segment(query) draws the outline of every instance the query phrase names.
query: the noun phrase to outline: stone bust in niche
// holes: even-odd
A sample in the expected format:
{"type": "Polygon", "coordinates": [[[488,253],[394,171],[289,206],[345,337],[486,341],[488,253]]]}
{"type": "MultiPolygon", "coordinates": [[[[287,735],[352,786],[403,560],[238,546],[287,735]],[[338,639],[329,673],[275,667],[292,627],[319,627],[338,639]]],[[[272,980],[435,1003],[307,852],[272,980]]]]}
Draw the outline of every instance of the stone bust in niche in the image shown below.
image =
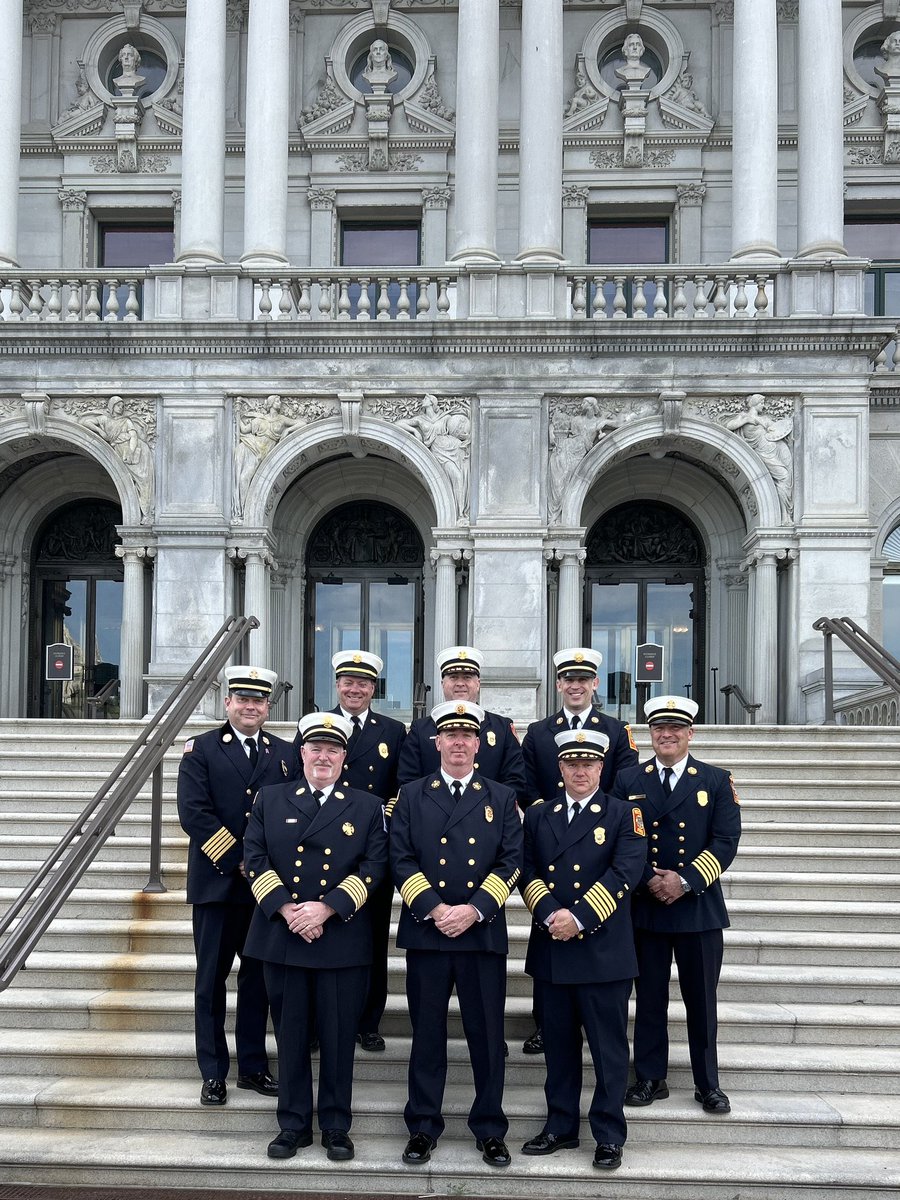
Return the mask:
{"type": "Polygon", "coordinates": [[[136,89],[143,85],[146,79],[137,73],[141,63],[141,56],[135,47],[127,42],[120,50],[117,57],[124,71],[113,80],[121,92],[126,95],[125,89],[136,89]]]}
{"type": "Polygon", "coordinates": [[[643,41],[638,33],[630,33],[625,39],[622,50],[625,60],[624,66],[615,68],[615,73],[623,82],[626,89],[639,89],[650,72],[650,68],[641,62],[645,49],[643,41]]]}
{"type": "Polygon", "coordinates": [[[886,37],[879,50],[886,60],[884,66],[876,64],[874,68],[875,72],[884,79],[886,86],[895,85],[900,82],[900,30],[895,30],[886,37]]]}
{"type": "Polygon", "coordinates": [[[389,48],[386,42],[381,39],[377,39],[371,43],[365,69],[362,73],[362,77],[376,90],[386,89],[389,84],[397,78],[397,72],[393,66],[389,48]]]}

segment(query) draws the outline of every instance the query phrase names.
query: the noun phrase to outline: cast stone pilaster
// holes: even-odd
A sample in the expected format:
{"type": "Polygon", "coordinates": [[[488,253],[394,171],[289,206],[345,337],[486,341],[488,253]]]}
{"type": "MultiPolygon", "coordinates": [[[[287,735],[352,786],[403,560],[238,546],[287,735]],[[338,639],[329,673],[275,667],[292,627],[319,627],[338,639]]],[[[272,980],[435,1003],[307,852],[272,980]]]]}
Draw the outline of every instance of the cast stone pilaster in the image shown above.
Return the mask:
{"type": "Polygon", "coordinates": [[[516,260],[526,262],[557,262],[562,260],[562,220],[561,215],[564,91],[563,44],[563,0],[523,0],[522,8],[519,177],[519,248],[516,260]]]}
{"type": "Polygon", "coordinates": [[[190,263],[223,262],[224,251],[226,40],[225,0],[205,0],[203,4],[189,3],[186,12],[182,150],[181,216],[178,261],[190,263]]]}
{"type": "Polygon", "coordinates": [[[0,7],[0,46],[5,47],[3,69],[0,73],[0,267],[18,267],[18,224],[23,36],[23,3],[19,0],[6,0],[0,7]]]}
{"type": "Polygon", "coordinates": [[[132,544],[127,541],[115,547],[115,555],[123,560],[123,594],[121,624],[120,674],[120,712],[123,719],[137,720],[144,715],[143,692],[143,658],[145,619],[144,596],[144,577],[145,563],[155,557],[155,549],[149,546],[132,544]]]}
{"type": "Polygon", "coordinates": [[[290,65],[289,0],[251,0],[247,46],[247,96],[246,105],[244,247],[241,262],[246,265],[263,267],[286,262],[289,110],[290,106],[290,65]]]}
{"type": "Polygon", "coordinates": [[[459,0],[457,66],[455,186],[455,214],[456,236],[451,261],[463,263],[496,262],[497,190],[493,183],[498,179],[499,153],[499,0],[459,0]]]}
{"type": "Polygon", "coordinates": [[[844,207],[844,185],[842,23],[842,0],[799,0],[798,197],[798,257],[829,258],[846,255],[843,239],[844,207]]]}
{"type": "MultiPolygon", "coordinates": [[[[455,642],[458,636],[457,625],[457,595],[456,582],[457,564],[462,560],[463,550],[459,548],[435,547],[430,552],[430,558],[435,574],[435,592],[433,633],[435,653],[455,642]]],[[[433,695],[440,696],[440,672],[436,669],[433,681],[433,695]]]]}
{"type": "Polygon", "coordinates": [[[252,662],[268,666],[270,658],[269,640],[270,620],[270,572],[275,564],[275,558],[266,545],[245,543],[239,546],[229,546],[226,552],[231,562],[243,562],[245,574],[244,601],[244,615],[256,617],[260,625],[249,633],[249,653],[252,662]]]}
{"type": "Polygon", "coordinates": [[[558,565],[558,599],[556,644],[558,648],[582,644],[583,635],[582,606],[582,593],[583,565],[586,559],[586,549],[582,546],[568,548],[555,548],[554,557],[558,565]]]}
{"type": "Polygon", "coordinates": [[[778,257],[777,238],[777,161],[778,115],[777,76],[777,21],[776,0],[735,0],[733,46],[732,259],[764,260],[778,257]]]}

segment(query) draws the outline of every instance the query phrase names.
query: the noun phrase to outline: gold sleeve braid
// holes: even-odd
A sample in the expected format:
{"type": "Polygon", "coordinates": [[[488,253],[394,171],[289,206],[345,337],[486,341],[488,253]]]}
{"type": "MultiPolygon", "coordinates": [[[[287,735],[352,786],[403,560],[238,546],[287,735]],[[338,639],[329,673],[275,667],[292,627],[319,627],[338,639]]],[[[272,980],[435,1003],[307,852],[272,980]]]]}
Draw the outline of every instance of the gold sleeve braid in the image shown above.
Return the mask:
{"type": "Polygon", "coordinates": [[[523,898],[528,910],[533,913],[539,902],[545,897],[551,894],[545,882],[541,878],[536,878],[524,889],[523,898]]]}
{"type": "Polygon", "coordinates": [[[235,837],[223,826],[201,846],[202,852],[207,855],[213,863],[217,863],[236,843],[235,837]]]}
{"type": "Polygon", "coordinates": [[[416,898],[431,887],[430,883],[422,872],[417,872],[404,882],[400,889],[401,898],[407,907],[411,907],[416,898]]]}
{"type": "Polygon", "coordinates": [[[708,886],[712,885],[719,877],[722,872],[721,865],[714,855],[708,850],[704,850],[691,864],[699,871],[708,886]]]}
{"type": "Polygon", "coordinates": [[[481,886],[492,898],[500,908],[504,906],[509,898],[512,884],[518,874],[518,870],[509,884],[508,884],[493,872],[488,875],[484,880],[481,886]]]}
{"type": "Polygon", "coordinates": [[[337,886],[339,890],[343,890],[350,896],[354,903],[357,913],[366,902],[369,895],[367,887],[358,876],[350,875],[340,882],[337,886]]]}
{"type": "Polygon", "coordinates": [[[598,882],[593,885],[585,894],[584,898],[587,903],[601,920],[608,919],[616,911],[617,902],[613,895],[605,886],[598,882]]]}
{"type": "Polygon", "coordinates": [[[258,904],[270,893],[282,885],[280,878],[274,870],[268,870],[252,882],[251,889],[258,904]]]}

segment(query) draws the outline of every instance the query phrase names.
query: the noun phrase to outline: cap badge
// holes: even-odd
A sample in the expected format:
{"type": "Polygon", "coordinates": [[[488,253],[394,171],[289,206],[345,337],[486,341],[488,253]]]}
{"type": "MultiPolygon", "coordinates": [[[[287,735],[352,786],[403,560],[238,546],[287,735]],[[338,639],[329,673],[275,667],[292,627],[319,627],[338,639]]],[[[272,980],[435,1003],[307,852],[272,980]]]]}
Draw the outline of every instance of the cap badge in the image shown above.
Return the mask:
{"type": "Polygon", "coordinates": [[[489,805],[485,805],[484,810],[485,818],[488,823],[493,822],[494,818],[493,808],[489,805]]]}
{"type": "Polygon", "coordinates": [[[378,753],[383,759],[387,759],[389,756],[389,749],[386,743],[380,742],[378,748],[378,753]]]}
{"type": "Polygon", "coordinates": [[[578,650],[573,656],[573,658],[576,663],[580,663],[584,661],[584,654],[578,650]]]}
{"type": "Polygon", "coordinates": [[[672,699],[667,701],[666,706],[667,710],[672,710],[676,708],[676,702],[672,699]]]}
{"type": "Polygon", "coordinates": [[[602,826],[598,826],[593,830],[594,841],[598,846],[603,845],[606,839],[606,831],[602,826]]]}
{"type": "Polygon", "coordinates": [[[349,822],[345,822],[342,826],[342,831],[345,835],[349,837],[353,835],[355,831],[355,828],[353,824],[349,822]]]}
{"type": "Polygon", "coordinates": [[[455,712],[459,715],[464,715],[466,712],[466,708],[464,704],[460,704],[456,706],[455,712]]]}
{"type": "Polygon", "coordinates": [[[357,652],[353,656],[352,660],[354,664],[359,664],[362,660],[361,654],[357,652]]]}
{"type": "Polygon", "coordinates": [[[253,668],[249,670],[248,674],[251,679],[255,679],[259,678],[259,670],[253,668]]]}
{"type": "Polygon", "coordinates": [[[323,728],[330,729],[333,727],[333,719],[329,716],[325,716],[322,721],[323,728]]]}
{"type": "Polygon", "coordinates": [[[465,649],[460,648],[457,655],[458,659],[463,661],[467,660],[468,655],[465,649]]]}
{"type": "Polygon", "coordinates": [[[576,734],[575,741],[578,743],[584,743],[586,740],[584,733],[580,731],[576,734]]]}

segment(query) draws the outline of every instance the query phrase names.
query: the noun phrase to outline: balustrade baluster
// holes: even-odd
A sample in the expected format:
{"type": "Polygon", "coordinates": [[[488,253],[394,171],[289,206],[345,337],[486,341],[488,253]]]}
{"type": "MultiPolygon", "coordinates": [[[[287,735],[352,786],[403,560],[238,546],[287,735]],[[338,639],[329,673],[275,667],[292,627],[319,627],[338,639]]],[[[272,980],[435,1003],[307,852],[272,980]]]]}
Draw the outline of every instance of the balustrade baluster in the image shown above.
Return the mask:
{"type": "Polygon", "coordinates": [[[735,317],[738,319],[745,317],[749,303],[746,291],[747,275],[738,275],[736,278],[737,289],[734,302],[735,317]]]}
{"type": "Polygon", "coordinates": [[[279,320],[288,320],[292,319],[292,313],[293,305],[291,287],[291,280],[288,278],[279,278],[278,283],[280,289],[279,306],[279,320]]]}
{"type": "Polygon", "coordinates": [[[309,278],[302,278],[298,280],[299,296],[297,307],[298,311],[297,315],[299,320],[311,320],[311,282],[309,278]]]}
{"type": "Polygon", "coordinates": [[[351,320],[351,306],[350,292],[351,280],[347,277],[341,277],[338,282],[337,320],[346,322],[351,320]]]}
{"type": "Polygon", "coordinates": [[[876,355],[874,361],[874,371],[877,373],[882,373],[887,371],[887,347],[883,347],[876,355]]]}
{"type": "Polygon", "coordinates": [[[715,288],[713,300],[714,319],[727,319],[729,315],[728,310],[727,276],[718,274],[715,278],[715,288]]]}
{"type": "Polygon", "coordinates": [[[110,279],[105,281],[105,285],[107,289],[106,312],[103,318],[104,322],[117,322],[119,319],[120,305],[118,295],[119,279],[110,279]]]}
{"type": "Polygon", "coordinates": [[[653,303],[653,319],[667,319],[668,314],[667,309],[666,280],[664,275],[659,275],[654,277],[655,293],[653,303]]]}
{"type": "Polygon", "coordinates": [[[376,306],[377,313],[376,320],[390,320],[390,306],[389,289],[390,279],[387,277],[379,277],[377,281],[379,289],[379,293],[376,306]]]}
{"type": "Polygon", "coordinates": [[[592,306],[592,319],[607,319],[606,304],[606,299],[604,289],[608,278],[604,275],[598,275],[593,278],[592,284],[594,291],[592,306]]]}
{"type": "Polygon", "coordinates": [[[86,304],[85,320],[93,322],[100,321],[101,315],[101,308],[100,295],[101,285],[99,279],[93,278],[88,281],[89,294],[86,304]]]}
{"type": "Polygon", "coordinates": [[[11,293],[10,304],[10,313],[12,321],[21,321],[24,308],[24,304],[21,292],[21,281],[17,279],[10,280],[11,293]]]}
{"type": "Polygon", "coordinates": [[[46,320],[49,322],[59,322],[62,309],[61,281],[57,279],[52,279],[48,281],[50,292],[47,307],[47,315],[46,320]]]}
{"type": "Polygon", "coordinates": [[[429,291],[430,285],[430,278],[425,276],[416,278],[417,293],[416,306],[416,320],[425,320],[429,318],[431,303],[429,291]]]}
{"type": "Polygon", "coordinates": [[[627,313],[627,302],[625,294],[625,287],[627,280],[627,276],[614,276],[614,281],[616,290],[612,305],[613,309],[612,320],[621,320],[626,319],[627,313]]]}
{"type": "Polygon", "coordinates": [[[361,277],[359,282],[360,284],[360,294],[357,306],[357,321],[367,321],[371,320],[371,299],[369,293],[369,288],[371,281],[371,277],[361,277]]]}
{"type": "Polygon", "coordinates": [[[28,321],[41,321],[44,303],[41,291],[41,281],[36,279],[32,279],[28,281],[30,292],[28,303],[29,313],[28,321]]]}
{"type": "Polygon", "coordinates": [[[318,281],[320,290],[318,304],[318,309],[323,320],[332,320],[332,283],[330,279],[320,277],[318,281]]]}
{"type": "Polygon", "coordinates": [[[258,282],[260,293],[258,304],[258,319],[262,321],[269,321],[272,309],[272,304],[270,295],[271,279],[267,278],[263,279],[261,278],[258,282]]]}
{"type": "Polygon", "coordinates": [[[647,319],[647,300],[643,289],[646,280],[646,276],[641,275],[634,278],[634,284],[633,315],[634,319],[647,319]]]}
{"type": "Polygon", "coordinates": [[[400,293],[397,305],[397,320],[410,320],[410,315],[411,304],[408,292],[410,279],[408,277],[404,278],[399,278],[400,293]]]}
{"type": "Polygon", "coordinates": [[[706,289],[706,284],[709,277],[704,274],[698,274],[694,279],[694,286],[695,288],[693,306],[694,310],[693,315],[694,319],[708,319],[708,314],[707,310],[708,300],[706,289]]]}
{"type": "Polygon", "coordinates": [[[587,307],[586,294],[586,277],[582,276],[575,276],[572,281],[572,297],[571,302],[573,317],[576,319],[585,319],[587,307]]]}
{"type": "Polygon", "coordinates": [[[757,285],[757,293],[754,304],[755,312],[755,316],[765,316],[769,302],[766,287],[769,278],[764,274],[755,276],[755,281],[757,285]]]}
{"type": "Polygon", "coordinates": [[[674,318],[685,318],[688,303],[685,288],[687,277],[686,275],[676,275],[674,282],[675,291],[672,308],[672,314],[674,318]]]}
{"type": "Polygon", "coordinates": [[[126,311],[124,319],[127,322],[134,322],[138,321],[140,313],[140,302],[138,298],[138,281],[134,279],[128,279],[127,284],[129,291],[125,306],[126,311]]]}
{"type": "Polygon", "coordinates": [[[67,305],[67,311],[66,322],[81,321],[82,288],[81,281],[77,279],[69,279],[67,283],[69,294],[67,305]]]}
{"type": "Polygon", "coordinates": [[[4,315],[5,309],[3,298],[3,291],[6,285],[3,279],[0,277],[0,322],[3,322],[5,319],[4,315]]]}
{"type": "Polygon", "coordinates": [[[451,302],[449,293],[450,281],[450,277],[439,277],[438,282],[438,286],[437,309],[439,318],[444,318],[448,317],[451,302]]]}

